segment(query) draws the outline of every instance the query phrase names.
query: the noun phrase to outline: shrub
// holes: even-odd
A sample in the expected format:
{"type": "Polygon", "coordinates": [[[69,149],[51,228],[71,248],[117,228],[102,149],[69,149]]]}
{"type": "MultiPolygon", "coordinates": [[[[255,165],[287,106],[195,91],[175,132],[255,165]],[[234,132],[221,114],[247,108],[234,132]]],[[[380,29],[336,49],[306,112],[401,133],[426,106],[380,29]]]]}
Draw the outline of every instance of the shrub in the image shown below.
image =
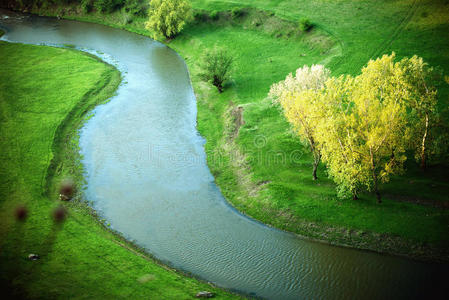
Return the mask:
{"type": "Polygon", "coordinates": [[[231,17],[232,19],[236,19],[244,15],[244,12],[242,8],[233,8],[231,11],[231,17]]]}
{"type": "Polygon", "coordinates": [[[84,13],[88,13],[92,10],[93,6],[92,0],[82,0],[81,3],[81,7],[84,13]]]}
{"type": "Polygon", "coordinates": [[[93,5],[97,11],[109,13],[114,11],[117,8],[123,5],[123,1],[121,0],[95,0],[94,5],[93,5]]]}
{"type": "Polygon", "coordinates": [[[219,17],[219,15],[217,11],[215,10],[213,11],[211,11],[209,15],[210,19],[213,20],[217,20],[219,17]]]}
{"type": "Polygon", "coordinates": [[[302,18],[299,22],[299,29],[303,32],[305,32],[309,30],[314,26],[308,18],[302,18]]]}
{"type": "Polygon", "coordinates": [[[194,10],[193,16],[194,20],[198,22],[203,22],[207,21],[208,17],[207,13],[203,11],[197,10],[195,12],[194,10]]]}
{"type": "Polygon", "coordinates": [[[208,81],[218,88],[219,93],[223,92],[223,84],[229,77],[233,61],[233,57],[229,55],[227,51],[220,49],[214,48],[213,50],[209,50],[205,52],[202,63],[200,65],[203,71],[200,75],[203,79],[208,81]]]}
{"type": "Polygon", "coordinates": [[[147,2],[143,0],[127,0],[124,6],[125,11],[130,14],[133,15],[138,16],[142,16],[142,17],[146,16],[146,13],[148,9],[147,4],[147,2]]]}

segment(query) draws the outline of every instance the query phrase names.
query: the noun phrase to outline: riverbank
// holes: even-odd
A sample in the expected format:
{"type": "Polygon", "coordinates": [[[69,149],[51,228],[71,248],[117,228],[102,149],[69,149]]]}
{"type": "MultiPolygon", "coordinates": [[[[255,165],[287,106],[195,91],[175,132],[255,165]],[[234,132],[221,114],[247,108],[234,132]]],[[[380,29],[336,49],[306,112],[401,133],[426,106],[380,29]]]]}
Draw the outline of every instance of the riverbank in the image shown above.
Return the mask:
{"type": "MultiPolygon", "coordinates": [[[[304,4],[301,11],[287,6],[294,4],[288,1],[280,6],[272,6],[262,3],[253,4],[256,8],[270,12],[288,21],[297,21],[307,13],[318,27],[317,36],[329,35],[317,45],[313,36],[281,36],[251,27],[244,19],[230,22],[226,17],[215,21],[206,19],[188,26],[182,34],[167,44],[184,57],[189,68],[198,103],[198,129],[205,138],[209,166],[226,198],[239,210],[267,224],[324,242],[423,259],[448,261],[448,224],[447,196],[449,189],[447,172],[443,166],[432,168],[425,174],[421,173],[411,161],[407,175],[393,179],[392,183],[384,187],[385,200],[381,206],[377,205],[373,196],[369,194],[362,195],[361,201],[341,200],[336,197],[334,187],[321,165],[318,182],[312,182],[310,174],[310,154],[288,130],[288,125],[274,106],[265,98],[270,85],[303,64],[324,63],[336,74],[357,72],[368,59],[394,50],[401,56],[418,54],[434,65],[449,66],[448,54],[437,49],[445,49],[447,42],[443,37],[447,24],[440,18],[448,8],[434,3],[426,5],[410,1],[403,6],[386,3],[357,4],[357,13],[353,14],[353,3],[321,4],[323,9],[316,9],[317,3],[304,4]],[[218,94],[213,87],[201,81],[198,65],[202,50],[216,44],[225,48],[236,57],[236,68],[233,73],[233,78],[223,94],[218,94]],[[241,106],[243,123],[236,136],[235,110],[241,106]],[[420,205],[415,202],[430,203],[429,199],[438,205],[420,205]],[[422,33],[425,29],[433,28],[432,35],[422,33]],[[339,11],[330,17],[324,11],[339,11]],[[357,31],[358,26],[364,26],[364,32],[357,31]],[[376,12],[368,17],[362,12],[376,12]],[[337,22],[344,18],[345,23],[337,22]]],[[[51,9],[33,9],[34,13],[100,23],[147,35],[142,17],[125,18],[123,11],[103,16],[95,13],[85,14],[77,7],[60,7],[51,9]]],[[[205,11],[229,11],[235,4],[225,2],[193,1],[195,9],[205,11]]],[[[441,91],[442,106],[447,102],[447,88],[441,91]]]]}
{"type": "Polygon", "coordinates": [[[214,292],[219,299],[239,298],[160,264],[142,251],[108,230],[93,216],[93,212],[78,196],[70,202],[62,202],[58,200],[57,188],[62,179],[69,177],[81,187],[83,180],[79,155],[77,131],[85,121],[87,112],[113,96],[121,80],[119,71],[95,57],[75,50],[0,42],[0,88],[1,110],[0,144],[3,150],[1,156],[2,165],[0,177],[0,282],[3,295],[18,298],[63,298],[82,297],[91,298],[118,297],[155,298],[159,297],[193,299],[198,291],[207,290],[214,292]],[[65,222],[54,222],[53,213],[59,204],[63,206],[67,217],[65,222]],[[21,222],[15,220],[15,212],[18,207],[25,207],[28,214],[27,220],[21,222]],[[33,262],[27,258],[32,252],[41,258],[33,262]]]}

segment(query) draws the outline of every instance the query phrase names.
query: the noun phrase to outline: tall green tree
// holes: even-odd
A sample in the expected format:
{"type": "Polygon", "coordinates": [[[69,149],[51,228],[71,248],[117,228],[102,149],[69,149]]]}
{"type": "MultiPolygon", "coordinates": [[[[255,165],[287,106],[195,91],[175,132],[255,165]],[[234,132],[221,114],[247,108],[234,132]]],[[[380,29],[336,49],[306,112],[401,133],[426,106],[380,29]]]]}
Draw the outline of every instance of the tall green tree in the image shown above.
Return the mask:
{"type": "Polygon", "coordinates": [[[190,2],[186,0],[150,0],[149,6],[148,17],[145,27],[153,32],[153,37],[158,39],[161,35],[166,38],[172,38],[181,31],[186,24],[192,17],[192,12],[190,2]]]}

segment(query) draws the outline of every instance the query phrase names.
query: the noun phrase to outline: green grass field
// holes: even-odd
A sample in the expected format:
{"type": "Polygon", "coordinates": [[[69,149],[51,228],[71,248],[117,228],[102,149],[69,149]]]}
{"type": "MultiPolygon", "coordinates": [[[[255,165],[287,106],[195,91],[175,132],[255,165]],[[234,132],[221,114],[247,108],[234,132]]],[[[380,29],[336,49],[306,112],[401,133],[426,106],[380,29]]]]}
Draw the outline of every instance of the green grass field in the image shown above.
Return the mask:
{"type": "MultiPolygon", "coordinates": [[[[296,137],[290,133],[289,126],[280,113],[266,97],[270,85],[304,64],[324,63],[336,75],[344,73],[356,74],[370,58],[395,51],[399,57],[417,54],[433,65],[442,67],[447,73],[449,69],[449,36],[449,21],[443,17],[449,15],[449,3],[442,1],[375,1],[244,1],[240,1],[240,7],[249,6],[273,12],[279,17],[294,21],[308,16],[318,29],[310,35],[326,32],[334,43],[330,51],[317,48],[315,37],[279,38],[253,30],[243,29],[240,25],[228,26],[195,25],[187,28],[183,34],[169,45],[185,56],[192,74],[199,107],[198,128],[207,140],[206,148],[209,154],[209,164],[223,193],[238,209],[268,224],[314,238],[371,249],[413,255],[426,250],[414,251],[412,244],[431,245],[447,250],[449,239],[448,231],[449,221],[448,211],[440,208],[449,205],[449,173],[444,166],[434,166],[423,174],[411,160],[406,175],[397,177],[383,187],[384,203],[378,206],[372,194],[363,194],[360,201],[337,199],[334,185],[327,177],[321,165],[318,182],[311,181],[311,157],[296,137]],[[216,44],[229,50],[237,60],[231,84],[222,95],[195,76],[202,49],[216,44]],[[242,105],[245,124],[240,128],[239,136],[234,140],[226,134],[234,129],[233,118],[229,107],[242,105]],[[418,205],[413,202],[432,202],[434,206],[418,205]],[[393,242],[383,243],[387,235],[393,242]],[[218,151],[222,156],[220,160],[215,158],[218,151]]],[[[193,1],[194,7],[206,10],[228,10],[237,5],[233,1],[193,1]]],[[[448,85],[440,89],[440,106],[448,106],[448,85]]]]}
{"type": "MultiPolygon", "coordinates": [[[[289,126],[279,111],[266,97],[270,85],[284,78],[289,73],[305,64],[324,64],[336,75],[347,73],[356,75],[368,60],[395,51],[399,58],[416,54],[422,57],[433,66],[439,66],[449,74],[449,20],[449,0],[396,0],[366,1],[343,0],[334,1],[254,0],[235,1],[193,0],[192,5],[197,12],[228,11],[236,7],[244,8],[247,14],[236,20],[231,20],[224,15],[216,21],[193,22],[178,37],[167,44],[186,58],[198,100],[198,129],[207,140],[208,163],[224,195],[238,209],[263,222],[280,228],[325,241],[392,253],[422,257],[432,257],[435,249],[439,258],[448,259],[449,239],[449,211],[440,207],[447,207],[449,202],[449,174],[445,165],[433,166],[423,174],[412,160],[407,163],[407,174],[393,178],[392,182],[381,187],[385,203],[377,205],[372,194],[366,193],[357,201],[337,199],[334,185],[326,176],[323,165],[319,170],[319,181],[311,181],[311,157],[296,137],[291,134],[289,126]],[[202,50],[216,45],[223,47],[235,57],[235,69],[224,93],[219,95],[213,87],[200,79],[198,64],[202,50]],[[303,17],[309,18],[316,27],[308,34],[289,34],[291,28],[285,22],[295,23],[303,17]],[[232,134],[235,130],[233,109],[242,106],[244,122],[237,137],[232,134]],[[252,24],[264,12],[261,27],[252,24]]],[[[107,15],[97,13],[85,14],[71,6],[37,10],[34,12],[101,23],[148,35],[143,25],[145,19],[127,15],[123,10],[107,15]]],[[[445,85],[440,88],[440,107],[447,108],[449,101],[449,86],[445,85]]],[[[447,123],[449,117],[446,113],[444,117],[447,123]]]]}
{"type": "Polygon", "coordinates": [[[158,299],[192,299],[198,291],[209,290],[217,293],[217,299],[237,298],[232,295],[162,266],[131,245],[104,228],[81,202],[63,203],[69,213],[64,224],[54,223],[51,214],[60,201],[45,196],[47,187],[52,191],[55,184],[67,175],[81,181],[76,147],[77,143],[76,130],[82,123],[83,117],[88,110],[112,96],[120,82],[120,74],[116,69],[99,61],[95,58],[73,50],[0,42],[0,160],[0,283],[2,295],[7,298],[58,299],[78,298],[101,299],[135,298],[158,299]],[[20,204],[28,208],[29,216],[25,222],[17,222],[14,217],[15,210],[20,204]],[[30,261],[27,256],[32,253],[39,254],[40,260],[30,261]]]}

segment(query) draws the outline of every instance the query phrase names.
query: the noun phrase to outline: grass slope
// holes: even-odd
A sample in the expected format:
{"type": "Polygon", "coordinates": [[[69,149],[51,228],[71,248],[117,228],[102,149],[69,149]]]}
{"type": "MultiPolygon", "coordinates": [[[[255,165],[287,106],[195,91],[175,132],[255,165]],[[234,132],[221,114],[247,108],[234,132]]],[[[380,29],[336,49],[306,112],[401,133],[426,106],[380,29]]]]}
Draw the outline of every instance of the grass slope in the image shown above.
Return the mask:
{"type": "MultiPolygon", "coordinates": [[[[394,178],[391,183],[382,187],[385,203],[377,205],[372,194],[363,194],[360,201],[338,199],[332,182],[326,178],[324,167],[319,170],[319,182],[311,181],[311,158],[307,150],[289,130],[289,126],[279,111],[266,97],[270,85],[304,64],[324,64],[336,75],[345,73],[356,74],[368,60],[395,51],[398,57],[419,55],[432,65],[442,67],[447,74],[449,70],[449,20],[449,0],[390,0],[370,1],[340,0],[336,1],[256,0],[244,0],[237,2],[230,0],[192,0],[194,9],[203,12],[221,11],[219,20],[213,21],[207,19],[188,25],[179,36],[168,44],[186,58],[198,100],[198,128],[207,141],[208,163],[225,197],[240,210],[268,224],[317,239],[337,244],[418,257],[433,257],[447,260],[449,246],[449,210],[440,208],[449,205],[449,175],[446,166],[433,167],[423,174],[411,160],[408,164],[408,172],[403,176],[394,178]],[[232,80],[223,94],[218,94],[211,85],[200,81],[198,64],[202,51],[215,45],[223,47],[235,56],[236,62],[232,80]],[[307,34],[289,34],[291,27],[284,22],[296,23],[303,17],[309,17],[316,28],[307,34]],[[241,18],[230,20],[228,12],[235,7],[243,7],[247,13],[241,18]],[[244,123],[237,131],[235,120],[238,105],[242,108],[244,123]]],[[[101,23],[148,35],[144,27],[144,18],[131,16],[122,10],[112,14],[84,13],[78,7],[64,7],[33,9],[39,13],[101,23]]],[[[446,84],[440,90],[440,104],[443,109],[448,106],[449,90],[446,84]]]]}
{"type": "MultiPolygon", "coordinates": [[[[449,215],[447,210],[410,202],[431,202],[437,206],[447,207],[449,203],[449,173],[444,166],[433,167],[424,174],[410,161],[406,176],[397,177],[383,188],[385,202],[378,206],[372,194],[364,194],[361,201],[341,200],[336,197],[333,183],[327,179],[322,165],[320,171],[320,181],[311,181],[311,158],[306,148],[290,133],[288,125],[275,107],[265,98],[270,85],[303,64],[324,63],[336,74],[347,73],[355,74],[371,58],[395,51],[399,57],[418,54],[432,64],[449,70],[448,35],[449,21],[442,16],[449,14],[449,3],[442,1],[385,1],[380,2],[356,1],[239,1],[241,6],[250,6],[271,11],[288,20],[299,20],[302,16],[310,17],[320,30],[330,33],[342,51],[317,51],[312,42],[306,43],[302,40],[275,38],[234,26],[216,28],[205,25],[191,26],[169,45],[187,57],[199,103],[198,128],[207,140],[209,164],[224,194],[237,208],[266,223],[318,239],[370,249],[419,256],[434,255],[447,258],[449,215]],[[201,49],[215,44],[227,48],[237,59],[232,85],[221,96],[212,88],[201,83],[195,62],[201,58],[201,49]],[[244,123],[236,139],[229,135],[234,129],[232,106],[242,106],[244,123]],[[443,250],[432,253],[432,246],[443,250]]],[[[227,10],[237,5],[230,1],[193,1],[195,7],[206,10],[227,10]]],[[[448,104],[448,87],[441,88],[440,105],[445,108],[448,104]]]]}
{"type": "Polygon", "coordinates": [[[80,181],[80,167],[76,159],[76,129],[81,125],[85,112],[112,96],[120,82],[120,75],[117,70],[93,57],[73,50],[0,42],[0,160],[0,280],[2,295],[35,299],[76,298],[111,299],[124,298],[177,299],[192,299],[199,290],[211,290],[217,293],[219,299],[230,299],[234,296],[164,267],[102,227],[82,203],[63,203],[69,213],[66,222],[62,224],[54,223],[51,214],[59,201],[45,197],[47,182],[54,185],[64,176],[70,175],[80,181]],[[23,223],[14,220],[14,210],[20,205],[25,205],[29,211],[29,218],[23,223]],[[27,258],[30,253],[38,253],[41,258],[37,261],[31,261],[27,258]]]}

